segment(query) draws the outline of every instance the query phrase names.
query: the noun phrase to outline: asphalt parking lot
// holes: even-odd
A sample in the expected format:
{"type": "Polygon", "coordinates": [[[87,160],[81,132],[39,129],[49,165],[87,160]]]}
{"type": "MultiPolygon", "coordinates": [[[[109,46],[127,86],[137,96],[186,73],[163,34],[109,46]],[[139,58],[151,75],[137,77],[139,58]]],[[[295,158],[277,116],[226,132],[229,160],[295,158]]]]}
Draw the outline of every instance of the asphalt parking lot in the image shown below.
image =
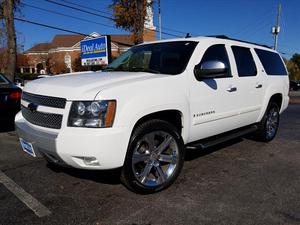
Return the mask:
{"type": "Polygon", "coordinates": [[[204,151],[188,151],[183,171],[177,181],[168,189],[157,194],[144,196],[135,194],[129,191],[119,182],[119,170],[103,172],[85,171],[52,167],[42,159],[34,159],[22,151],[15,133],[12,129],[1,124],[0,139],[0,224],[92,224],[96,225],[115,224],[155,225],[166,224],[268,224],[275,225],[300,224],[300,93],[292,93],[293,100],[288,109],[281,117],[281,123],[278,135],[275,140],[268,144],[260,143],[244,138],[237,139],[209,149],[204,151]],[[27,202],[36,204],[33,210],[19,199],[27,198],[27,202]],[[7,189],[7,183],[17,185],[7,189]]]}

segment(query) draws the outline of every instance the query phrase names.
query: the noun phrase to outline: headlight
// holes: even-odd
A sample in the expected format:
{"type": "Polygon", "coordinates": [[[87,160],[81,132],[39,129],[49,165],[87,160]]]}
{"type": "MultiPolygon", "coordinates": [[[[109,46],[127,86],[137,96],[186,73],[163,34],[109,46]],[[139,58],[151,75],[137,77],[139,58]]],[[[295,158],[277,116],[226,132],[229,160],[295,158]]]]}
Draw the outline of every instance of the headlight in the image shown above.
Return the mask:
{"type": "Polygon", "coordinates": [[[104,100],[102,101],[74,101],[72,104],[68,120],[68,126],[75,127],[88,127],[97,128],[112,127],[114,119],[116,108],[116,100],[104,100]]]}

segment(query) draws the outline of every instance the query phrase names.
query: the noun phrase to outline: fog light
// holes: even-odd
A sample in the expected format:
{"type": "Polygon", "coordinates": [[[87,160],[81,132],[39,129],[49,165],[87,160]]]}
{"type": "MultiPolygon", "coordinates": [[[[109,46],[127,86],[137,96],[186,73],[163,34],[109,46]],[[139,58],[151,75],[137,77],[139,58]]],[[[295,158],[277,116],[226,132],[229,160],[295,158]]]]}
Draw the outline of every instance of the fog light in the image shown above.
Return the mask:
{"type": "Polygon", "coordinates": [[[83,160],[86,165],[91,166],[99,166],[100,165],[98,160],[94,157],[83,157],[83,160]]]}
{"type": "Polygon", "coordinates": [[[94,157],[81,157],[75,156],[77,157],[73,157],[81,160],[82,160],[85,165],[90,166],[100,166],[100,164],[98,160],[94,157]]]}

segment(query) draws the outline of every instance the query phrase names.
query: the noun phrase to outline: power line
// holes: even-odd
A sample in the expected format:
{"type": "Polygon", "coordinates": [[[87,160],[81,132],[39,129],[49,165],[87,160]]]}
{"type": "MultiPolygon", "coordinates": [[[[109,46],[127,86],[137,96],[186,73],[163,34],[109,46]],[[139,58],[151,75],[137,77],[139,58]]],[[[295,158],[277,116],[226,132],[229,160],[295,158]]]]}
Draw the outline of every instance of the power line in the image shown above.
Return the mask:
{"type": "Polygon", "coordinates": [[[94,37],[87,34],[75,31],[70,30],[68,29],[56,27],[54,26],[41,23],[32,21],[30,20],[25,19],[16,17],[14,17],[15,20],[28,23],[40,26],[45,27],[52,29],[58,30],[70,33],[77,34],[85,36],[87,36],[94,37]]]}
{"type": "MultiPolygon", "coordinates": [[[[96,37],[89,35],[91,34],[87,34],[71,30],[54,26],[41,23],[25,19],[16,17],[14,17],[15,20],[27,23],[33,24],[39,26],[48,28],[56,30],[58,30],[70,33],[77,34],[93,38],[95,38],[96,37]]],[[[120,44],[126,46],[132,46],[127,43],[125,43],[118,41],[112,41],[118,44],[120,44]]]]}
{"type": "MultiPolygon", "coordinates": [[[[93,11],[102,13],[112,16],[112,14],[107,12],[96,9],[83,5],[70,1],[66,0],[59,0],[59,1],[73,5],[83,8],[88,9],[93,11]]],[[[163,26],[162,28],[166,30],[178,33],[183,34],[185,35],[187,32],[177,30],[172,28],[168,28],[163,26]]],[[[113,19],[112,17],[111,19],[113,19]]]]}
{"type": "Polygon", "coordinates": [[[70,8],[74,10],[86,13],[100,17],[110,20],[113,20],[113,18],[106,16],[104,16],[98,13],[94,13],[83,9],[82,8],[78,8],[73,6],[71,6],[61,3],[51,0],[44,0],[47,2],[54,4],[59,5],[63,7],[70,8]]]}
{"type": "Polygon", "coordinates": [[[69,15],[55,11],[54,10],[50,10],[34,6],[26,3],[21,3],[25,6],[39,10],[43,11],[57,15],[58,15],[74,19],[87,22],[108,27],[115,28],[116,30],[116,27],[109,25],[101,23],[96,22],[91,20],[89,20],[82,18],[69,15]]]}
{"type": "Polygon", "coordinates": [[[267,10],[267,12],[266,10],[263,14],[262,13],[263,17],[261,17],[255,20],[253,24],[253,21],[250,21],[252,22],[243,27],[242,28],[240,31],[236,32],[233,33],[233,37],[234,36],[242,34],[245,34],[245,32],[249,33],[249,30],[252,34],[254,28],[256,27],[262,23],[263,22],[269,19],[272,14],[273,17],[274,13],[274,12],[267,10]]]}
{"type": "MultiPolygon", "coordinates": [[[[111,21],[115,21],[114,20],[112,17],[104,16],[98,13],[94,13],[83,9],[72,6],[71,6],[64,4],[51,0],[44,0],[47,2],[58,5],[64,7],[68,8],[82,12],[92,15],[100,17],[107,19],[111,21]]],[[[161,33],[169,36],[178,37],[183,37],[178,35],[177,35],[166,32],[161,32],[161,33]]],[[[153,31],[150,29],[144,28],[147,30],[153,31]]],[[[153,30],[157,33],[159,31],[155,30],[153,30]]]]}
{"type": "Polygon", "coordinates": [[[73,5],[81,7],[87,9],[97,12],[103,13],[108,15],[112,16],[112,14],[107,12],[96,9],[89,7],[87,7],[87,6],[76,3],[70,1],[64,0],[59,0],[59,1],[73,5]]]}
{"type": "Polygon", "coordinates": [[[43,8],[42,8],[35,6],[25,3],[22,3],[22,5],[32,8],[47,12],[58,15],[71,18],[74,19],[87,22],[92,23],[103,26],[115,28],[114,26],[108,25],[103,23],[99,23],[91,20],[89,20],[82,18],[69,15],[62,13],[56,11],[43,8]]]}
{"type": "Polygon", "coordinates": [[[162,29],[170,31],[175,32],[186,35],[187,32],[180,31],[175,29],[167,28],[163,26],[162,25],[162,29]]]}

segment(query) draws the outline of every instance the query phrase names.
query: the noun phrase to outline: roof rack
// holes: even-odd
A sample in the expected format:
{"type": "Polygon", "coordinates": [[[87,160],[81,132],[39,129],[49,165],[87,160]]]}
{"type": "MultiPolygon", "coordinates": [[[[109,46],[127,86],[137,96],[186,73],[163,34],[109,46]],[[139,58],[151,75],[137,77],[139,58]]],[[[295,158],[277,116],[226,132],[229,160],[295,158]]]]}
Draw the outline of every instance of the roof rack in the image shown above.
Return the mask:
{"type": "Polygon", "coordinates": [[[208,37],[213,37],[221,39],[224,39],[236,41],[246,43],[260,46],[265,47],[271,49],[272,49],[272,47],[262,44],[255,43],[253,42],[245,41],[237,39],[231,38],[225,35],[214,35],[210,36],[205,36],[208,37]]]}

